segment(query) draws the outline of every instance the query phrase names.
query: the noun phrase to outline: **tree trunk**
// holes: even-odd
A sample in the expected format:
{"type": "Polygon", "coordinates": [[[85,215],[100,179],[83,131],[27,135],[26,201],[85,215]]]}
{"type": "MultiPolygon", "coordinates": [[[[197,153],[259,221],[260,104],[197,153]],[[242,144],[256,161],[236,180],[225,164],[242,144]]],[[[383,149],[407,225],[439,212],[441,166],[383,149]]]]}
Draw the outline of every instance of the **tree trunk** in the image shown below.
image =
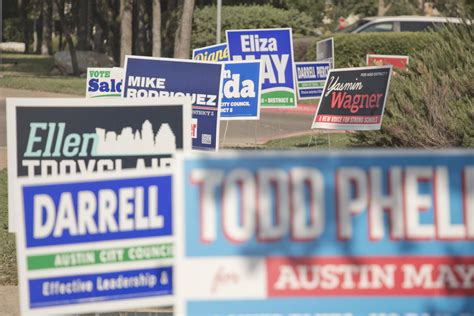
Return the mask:
{"type": "Polygon", "coordinates": [[[132,13],[132,54],[135,55],[142,55],[139,51],[139,22],[141,18],[140,16],[139,7],[139,0],[133,0],[132,13]]]}
{"type": "Polygon", "coordinates": [[[41,51],[43,38],[43,25],[44,21],[43,12],[44,4],[45,0],[40,0],[40,14],[38,18],[35,22],[35,40],[36,38],[35,53],[40,55],[41,51]]]}
{"type": "MultiPolygon", "coordinates": [[[[107,40],[108,46],[112,46],[112,42],[108,39],[109,33],[109,25],[113,23],[112,18],[110,18],[110,13],[106,4],[104,9],[103,3],[97,3],[97,5],[91,5],[91,11],[93,19],[93,24],[96,30],[94,36],[94,51],[102,53],[108,53],[104,44],[104,40],[107,40]]],[[[108,55],[113,56],[113,52],[108,55]]],[[[112,49],[112,47],[107,48],[112,49]]]]}
{"type": "Polygon", "coordinates": [[[132,51],[132,0],[120,0],[121,20],[121,25],[120,30],[121,28],[120,61],[120,65],[123,66],[125,57],[125,55],[130,55],[132,51]]]}
{"type": "MultiPolygon", "coordinates": [[[[65,45],[64,41],[63,40],[63,35],[64,31],[62,27],[62,25],[60,25],[59,30],[59,41],[58,50],[61,51],[64,49],[65,45]]],[[[64,14],[65,2],[65,0],[60,0],[60,7],[58,7],[58,15],[60,11],[61,12],[64,14]]]]}
{"type": "Polygon", "coordinates": [[[378,0],[378,16],[384,16],[391,6],[391,3],[389,3],[386,7],[385,5],[385,1],[383,0],[378,0]]]}
{"type": "Polygon", "coordinates": [[[135,29],[133,33],[134,49],[134,54],[143,55],[149,55],[146,45],[146,40],[149,33],[150,15],[147,9],[147,4],[145,1],[135,0],[136,5],[135,6],[134,18],[133,22],[135,25],[135,17],[137,21],[135,26],[134,24],[135,29]]]}
{"type": "Polygon", "coordinates": [[[25,52],[27,55],[30,51],[30,26],[31,26],[28,21],[28,10],[29,0],[23,0],[21,3],[21,15],[23,30],[23,40],[25,44],[25,52]]]}
{"type": "Polygon", "coordinates": [[[71,57],[71,61],[74,75],[79,76],[79,69],[77,57],[75,48],[74,43],[72,39],[70,31],[65,20],[64,13],[63,9],[61,11],[61,6],[59,0],[55,0],[56,5],[58,9],[58,13],[60,20],[61,27],[64,33],[66,41],[68,45],[71,57]]]}
{"type": "Polygon", "coordinates": [[[88,34],[89,36],[88,28],[89,30],[88,23],[88,19],[89,11],[88,13],[89,4],[89,0],[82,0],[78,2],[79,8],[79,16],[77,30],[77,35],[78,39],[76,48],[79,50],[87,50],[88,48],[88,41],[89,43],[88,34]]]}
{"type": "Polygon", "coordinates": [[[121,37],[120,30],[121,26],[120,13],[121,12],[120,7],[120,0],[114,0],[110,3],[108,3],[109,10],[107,10],[109,18],[108,19],[108,24],[110,45],[106,46],[111,48],[111,54],[113,57],[116,65],[120,65],[121,61],[120,59],[121,53],[121,37]]]}
{"type": "Polygon", "coordinates": [[[152,55],[156,57],[160,57],[161,55],[161,5],[160,0],[153,0],[153,16],[152,21],[153,19],[152,34],[152,55]]]}
{"type": "Polygon", "coordinates": [[[44,0],[43,9],[43,27],[42,36],[41,55],[52,55],[52,29],[53,15],[52,13],[53,9],[53,5],[52,0],[44,0]]]}
{"type": "Polygon", "coordinates": [[[181,19],[179,35],[175,40],[179,44],[175,45],[176,49],[174,53],[174,57],[177,58],[188,59],[190,55],[191,43],[192,22],[195,0],[184,0],[183,6],[183,10],[181,19]]]}

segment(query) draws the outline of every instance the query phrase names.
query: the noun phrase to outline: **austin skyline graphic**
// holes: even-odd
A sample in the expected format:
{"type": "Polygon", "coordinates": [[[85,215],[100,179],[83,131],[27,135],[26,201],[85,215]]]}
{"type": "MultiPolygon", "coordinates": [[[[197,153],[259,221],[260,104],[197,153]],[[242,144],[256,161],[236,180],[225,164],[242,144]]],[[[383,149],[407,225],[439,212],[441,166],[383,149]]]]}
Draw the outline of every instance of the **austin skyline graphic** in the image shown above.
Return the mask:
{"type": "Polygon", "coordinates": [[[101,156],[145,155],[168,154],[176,152],[176,138],[169,124],[165,123],[161,124],[155,135],[153,130],[153,126],[149,120],[145,120],[142,125],[141,130],[136,128],[135,132],[132,127],[124,127],[119,134],[113,131],[108,131],[102,128],[96,128],[96,132],[98,139],[96,150],[96,155],[101,156]]]}

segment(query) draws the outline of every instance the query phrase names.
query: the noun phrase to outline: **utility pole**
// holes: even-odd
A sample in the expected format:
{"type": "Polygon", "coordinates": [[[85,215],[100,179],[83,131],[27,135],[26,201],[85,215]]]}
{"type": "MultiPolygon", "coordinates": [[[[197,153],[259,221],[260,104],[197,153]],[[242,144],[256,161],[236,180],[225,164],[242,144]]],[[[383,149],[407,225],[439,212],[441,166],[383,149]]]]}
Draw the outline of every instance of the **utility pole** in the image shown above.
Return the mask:
{"type": "Polygon", "coordinates": [[[222,4],[222,0],[217,0],[217,20],[216,39],[216,44],[222,43],[221,42],[221,14],[222,4]]]}

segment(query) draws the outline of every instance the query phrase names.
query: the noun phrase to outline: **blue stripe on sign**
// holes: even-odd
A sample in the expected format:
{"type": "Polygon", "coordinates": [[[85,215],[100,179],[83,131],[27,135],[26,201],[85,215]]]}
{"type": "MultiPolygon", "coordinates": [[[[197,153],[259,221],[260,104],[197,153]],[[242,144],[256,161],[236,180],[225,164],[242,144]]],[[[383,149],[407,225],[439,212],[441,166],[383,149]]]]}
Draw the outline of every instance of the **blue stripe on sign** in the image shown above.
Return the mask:
{"type": "Polygon", "coordinates": [[[344,297],[279,298],[263,300],[246,300],[234,301],[230,300],[214,301],[187,301],[187,315],[212,315],[217,316],[240,315],[274,315],[285,316],[292,315],[304,316],[308,315],[315,316],[325,316],[329,315],[338,316],[437,316],[474,316],[474,301],[469,297],[395,297],[378,296],[374,297],[344,297]]]}
{"type": "Polygon", "coordinates": [[[148,237],[168,236],[172,235],[172,176],[161,176],[130,179],[84,182],[61,184],[27,186],[23,188],[24,211],[26,239],[26,248],[35,247],[92,242],[108,240],[113,240],[148,237]],[[80,230],[79,217],[83,215],[78,212],[79,193],[89,192],[94,195],[96,203],[93,219],[95,227],[92,231],[88,228],[80,230]],[[116,205],[113,215],[113,225],[109,225],[110,219],[105,226],[100,217],[105,216],[103,210],[100,209],[100,193],[105,191],[112,193],[115,198],[116,205]],[[156,224],[146,227],[136,228],[137,208],[143,208],[143,213],[139,216],[146,221],[151,214],[164,218],[161,225],[156,224]],[[51,210],[46,211],[45,207],[35,210],[35,199],[39,196],[46,196],[54,205],[51,210]],[[123,217],[124,199],[120,199],[120,192],[124,189],[132,189],[134,193],[126,198],[127,208],[133,208],[133,212],[127,212],[123,217]],[[136,196],[136,188],[143,190],[143,197],[136,196]],[[125,228],[124,221],[133,223],[125,228]],[[65,208],[72,208],[72,211],[64,212],[65,208]],[[149,190],[152,186],[157,190],[149,190]],[[45,224],[52,221],[53,225],[45,224]]]}
{"type": "Polygon", "coordinates": [[[172,267],[160,267],[162,268],[145,269],[108,273],[92,274],[63,277],[35,279],[29,281],[30,308],[38,308],[50,306],[57,306],[106,301],[169,295],[173,294],[172,275],[172,267]]]}

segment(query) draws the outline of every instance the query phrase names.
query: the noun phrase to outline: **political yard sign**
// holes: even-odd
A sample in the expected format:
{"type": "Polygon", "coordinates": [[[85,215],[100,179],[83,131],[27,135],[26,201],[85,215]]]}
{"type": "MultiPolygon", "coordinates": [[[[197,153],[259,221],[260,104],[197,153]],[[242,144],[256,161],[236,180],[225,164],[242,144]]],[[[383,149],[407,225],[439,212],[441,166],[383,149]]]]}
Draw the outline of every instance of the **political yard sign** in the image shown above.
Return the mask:
{"type": "Polygon", "coordinates": [[[154,171],[152,176],[148,171],[133,171],[101,175],[81,175],[52,178],[21,179],[15,183],[14,195],[18,202],[19,225],[17,235],[18,274],[19,278],[21,315],[36,315],[71,314],[170,305],[174,302],[174,246],[173,231],[174,201],[173,174],[171,170],[154,171]]]}
{"type": "Polygon", "coordinates": [[[290,152],[266,153],[232,153],[187,157],[182,164],[183,174],[179,178],[184,184],[181,212],[186,211],[185,220],[178,224],[176,236],[185,242],[176,252],[180,269],[176,286],[180,287],[178,315],[333,315],[372,316],[376,315],[415,316],[427,315],[472,316],[474,309],[474,254],[472,250],[474,235],[474,151],[366,151],[316,153],[290,152]]]}
{"type": "Polygon", "coordinates": [[[91,68],[90,66],[87,70],[87,83],[86,98],[111,97],[121,97],[122,91],[122,84],[123,80],[124,72],[123,68],[114,67],[112,68],[91,68]]]}
{"type": "Polygon", "coordinates": [[[126,169],[160,168],[170,166],[173,161],[172,155],[178,150],[190,150],[189,128],[191,119],[190,102],[188,98],[174,98],[136,100],[117,98],[77,99],[7,99],[8,160],[9,194],[9,230],[14,231],[16,227],[15,216],[17,205],[13,197],[13,185],[19,177],[28,177],[52,175],[81,174],[126,169]]]}
{"type": "Polygon", "coordinates": [[[193,60],[202,61],[218,62],[223,61],[229,61],[229,55],[227,46],[226,42],[221,44],[218,44],[205,47],[199,48],[193,50],[193,60]]]}
{"type": "Polygon", "coordinates": [[[192,99],[192,124],[189,125],[193,149],[217,151],[219,143],[219,131],[220,107],[222,73],[223,65],[218,63],[162,58],[125,56],[125,80],[123,94],[124,98],[157,98],[173,96],[185,96],[192,99]]]}
{"type": "Polygon", "coordinates": [[[235,61],[246,60],[260,60],[263,64],[261,102],[262,108],[281,108],[296,107],[296,81],[294,70],[292,35],[291,28],[285,28],[281,29],[234,30],[226,30],[230,59],[235,61]]]}
{"type": "Polygon", "coordinates": [[[316,61],[324,62],[328,62],[331,63],[331,68],[335,68],[334,46],[334,39],[331,37],[317,42],[316,47],[316,61]]]}
{"type": "Polygon", "coordinates": [[[393,66],[389,66],[369,67],[338,69],[334,69],[330,70],[315,117],[313,121],[312,128],[345,130],[376,130],[380,129],[389,87],[390,78],[393,66]]]}
{"type": "Polygon", "coordinates": [[[233,61],[224,63],[224,75],[222,88],[221,113],[221,120],[246,120],[259,119],[260,115],[260,100],[262,64],[260,61],[233,61]]]}
{"type": "Polygon", "coordinates": [[[327,78],[328,73],[331,67],[331,63],[327,62],[296,62],[295,65],[296,69],[298,92],[298,99],[303,100],[319,98],[321,97],[324,85],[327,78]]]}
{"type": "Polygon", "coordinates": [[[383,55],[371,54],[367,54],[367,66],[372,66],[391,65],[395,68],[402,69],[406,69],[407,66],[409,61],[409,56],[399,55],[383,55]]]}

